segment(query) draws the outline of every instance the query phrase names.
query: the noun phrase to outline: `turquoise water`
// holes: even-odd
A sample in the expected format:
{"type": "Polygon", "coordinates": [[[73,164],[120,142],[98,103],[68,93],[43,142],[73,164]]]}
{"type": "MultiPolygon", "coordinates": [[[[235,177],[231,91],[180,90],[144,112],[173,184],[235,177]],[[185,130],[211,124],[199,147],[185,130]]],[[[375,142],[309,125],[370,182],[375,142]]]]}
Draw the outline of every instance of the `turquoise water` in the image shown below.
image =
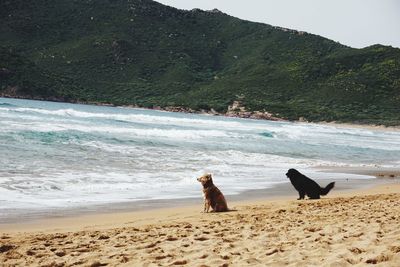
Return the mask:
{"type": "Polygon", "coordinates": [[[165,199],[195,197],[200,197],[200,186],[194,178],[205,172],[213,172],[216,183],[225,194],[236,194],[249,189],[271,188],[274,184],[288,182],[285,173],[288,168],[296,168],[315,178],[352,179],[360,176],[317,172],[320,166],[378,166],[397,167],[400,162],[400,132],[337,127],[311,124],[261,121],[127,108],[122,108],[0,98],[0,218],[7,216],[10,211],[41,210],[153,199],[165,199]]]}

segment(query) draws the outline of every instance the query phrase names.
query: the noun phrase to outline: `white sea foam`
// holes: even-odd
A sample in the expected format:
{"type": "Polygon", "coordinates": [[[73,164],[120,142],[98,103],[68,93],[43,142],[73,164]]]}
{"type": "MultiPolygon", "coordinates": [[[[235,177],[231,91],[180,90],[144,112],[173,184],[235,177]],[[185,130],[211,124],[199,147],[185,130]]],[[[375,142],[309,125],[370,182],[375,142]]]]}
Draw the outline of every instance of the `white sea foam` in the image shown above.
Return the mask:
{"type": "Polygon", "coordinates": [[[108,126],[89,126],[74,124],[68,124],[56,125],[52,124],[44,125],[39,124],[29,125],[10,123],[9,126],[8,132],[22,131],[47,132],[76,131],[87,133],[94,133],[119,134],[124,134],[131,137],[156,138],[190,139],[221,137],[234,137],[236,134],[230,134],[226,132],[217,130],[199,130],[177,129],[168,129],[154,128],[150,129],[130,128],[123,128],[108,126]]]}
{"type": "Polygon", "coordinates": [[[68,109],[50,110],[34,108],[17,108],[13,109],[7,108],[0,108],[0,110],[4,110],[17,112],[28,113],[37,113],[46,115],[50,115],[66,117],[84,118],[105,119],[120,121],[124,121],[129,122],[154,124],[171,125],[193,124],[206,126],[215,125],[230,127],[240,127],[242,123],[235,121],[211,120],[206,117],[203,119],[181,118],[179,117],[170,117],[160,112],[164,116],[159,116],[140,114],[134,114],[100,113],[87,112],[79,111],[72,109],[68,109]]]}

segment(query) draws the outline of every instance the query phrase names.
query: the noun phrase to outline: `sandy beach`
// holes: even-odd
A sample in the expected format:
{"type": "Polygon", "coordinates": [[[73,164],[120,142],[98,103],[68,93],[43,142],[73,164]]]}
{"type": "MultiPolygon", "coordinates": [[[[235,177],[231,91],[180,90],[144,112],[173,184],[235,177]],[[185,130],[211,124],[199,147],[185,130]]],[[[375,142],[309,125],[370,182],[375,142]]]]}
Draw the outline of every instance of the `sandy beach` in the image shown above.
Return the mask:
{"type": "Polygon", "coordinates": [[[196,205],[132,212],[112,213],[55,219],[1,226],[0,235],[0,261],[3,266],[186,266],[363,266],[377,264],[383,266],[400,266],[400,182],[394,178],[392,183],[379,185],[372,188],[342,191],[337,190],[320,200],[309,200],[297,201],[295,191],[292,196],[277,197],[261,200],[236,201],[228,203],[232,211],[224,213],[201,213],[201,201],[196,205]]]}

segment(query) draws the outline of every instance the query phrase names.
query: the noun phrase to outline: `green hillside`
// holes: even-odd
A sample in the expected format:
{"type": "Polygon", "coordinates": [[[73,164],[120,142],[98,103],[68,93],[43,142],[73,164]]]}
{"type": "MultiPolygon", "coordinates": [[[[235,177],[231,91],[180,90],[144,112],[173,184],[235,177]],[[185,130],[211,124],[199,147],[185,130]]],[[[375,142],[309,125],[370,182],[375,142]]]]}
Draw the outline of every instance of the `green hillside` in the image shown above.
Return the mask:
{"type": "Polygon", "coordinates": [[[179,106],[193,109],[216,110],[224,113],[232,102],[239,99],[246,109],[252,111],[268,111],[279,117],[292,120],[302,117],[310,121],[335,121],[392,125],[400,125],[400,49],[378,45],[360,49],[353,49],[319,36],[241,20],[217,11],[179,10],[148,0],[2,0],[0,4],[0,93],[4,95],[51,100],[110,103],[118,105],[130,104],[145,107],[162,106],[179,106]]]}

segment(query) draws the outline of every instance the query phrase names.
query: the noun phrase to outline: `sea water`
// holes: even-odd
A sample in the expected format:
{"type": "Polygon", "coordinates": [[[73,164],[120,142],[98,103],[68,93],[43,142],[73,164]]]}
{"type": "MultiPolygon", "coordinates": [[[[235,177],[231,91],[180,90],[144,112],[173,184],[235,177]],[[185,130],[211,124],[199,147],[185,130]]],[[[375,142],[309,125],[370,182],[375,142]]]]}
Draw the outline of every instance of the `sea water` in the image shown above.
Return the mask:
{"type": "Polygon", "coordinates": [[[355,175],[319,172],[319,167],[330,166],[377,166],[396,167],[400,162],[400,135],[397,131],[339,127],[302,123],[276,122],[128,108],[86,105],[0,98],[0,221],[11,214],[67,208],[87,207],[92,205],[160,199],[201,198],[200,185],[194,178],[206,172],[211,172],[219,188],[227,195],[240,193],[246,190],[268,188],[280,183],[288,183],[285,172],[290,168],[296,168],[314,178],[349,179],[366,177],[355,175]]]}

